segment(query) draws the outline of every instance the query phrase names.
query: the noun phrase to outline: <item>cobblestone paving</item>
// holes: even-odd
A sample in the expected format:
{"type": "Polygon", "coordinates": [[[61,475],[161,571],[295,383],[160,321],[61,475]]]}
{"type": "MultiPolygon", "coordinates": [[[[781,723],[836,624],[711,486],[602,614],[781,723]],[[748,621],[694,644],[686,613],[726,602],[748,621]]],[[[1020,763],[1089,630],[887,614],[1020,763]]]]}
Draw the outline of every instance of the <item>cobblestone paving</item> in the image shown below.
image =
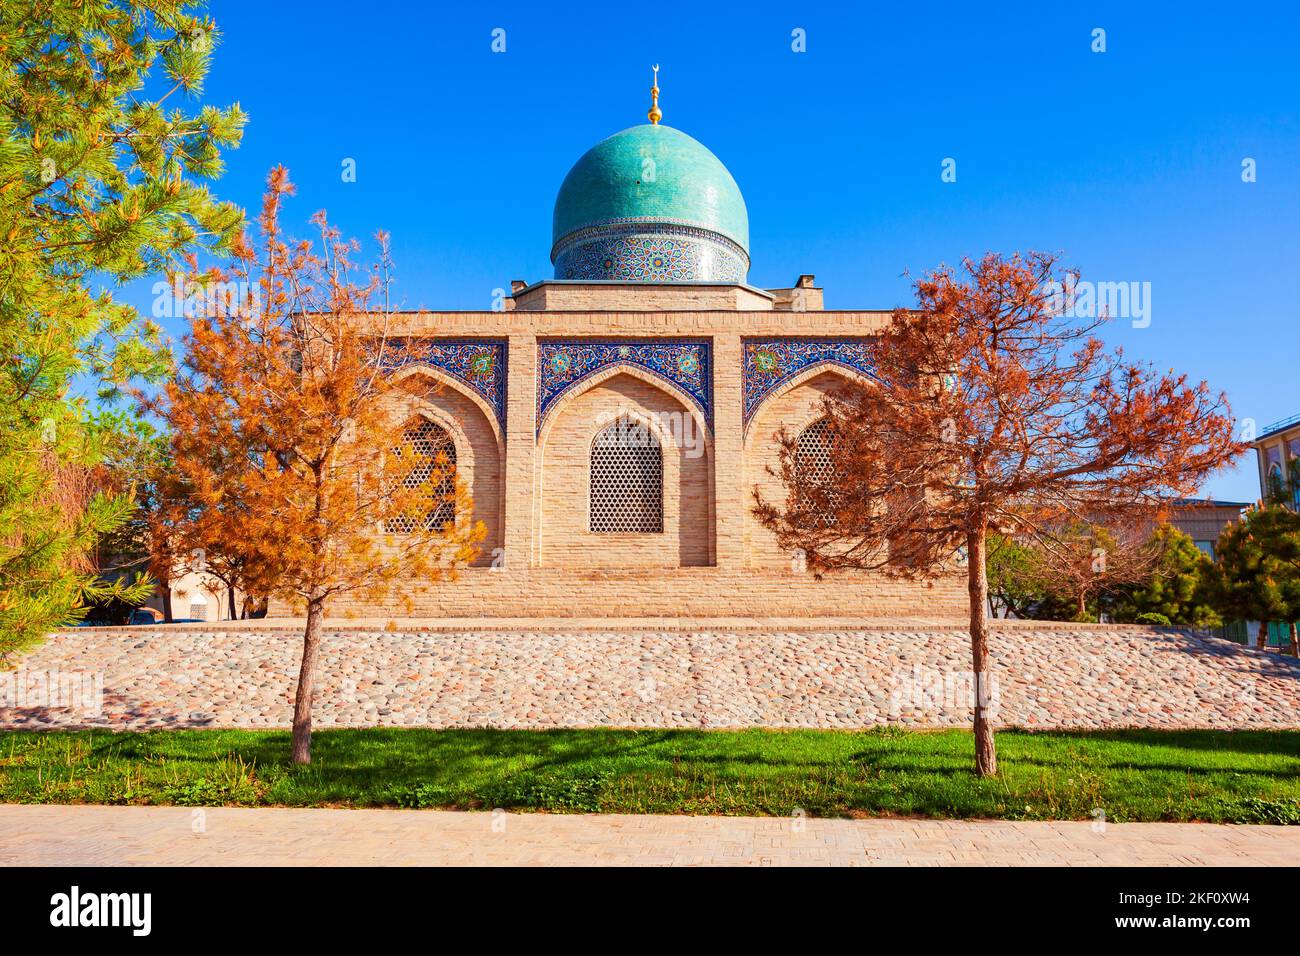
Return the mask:
{"type": "Polygon", "coordinates": [[[1102,830],[1087,822],[1052,822],[806,819],[798,823],[779,818],[465,813],[391,810],[275,809],[0,805],[0,865],[245,865],[268,866],[355,865],[548,865],[944,866],[981,865],[1087,866],[1194,866],[1293,865],[1300,856],[1300,827],[1154,823],[1107,824],[1102,830]]]}
{"type": "MultiPolygon", "coordinates": [[[[314,716],[317,727],[390,725],[522,728],[610,726],[699,727],[862,727],[889,723],[921,727],[968,726],[971,700],[968,635],[958,630],[755,631],[583,631],[498,630],[402,632],[342,628],[325,633],[314,716]]],[[[999,725],[1037,728],[1140,727],[1272,728],[1300,726],[1300,665],[1293,659],[1195,635],[1131,628],[1021,629],[993,633],[993,701],[999,725]]],[[[0,676],[0,728],[96,726],[132,729],[171,727],[287,727],[300,646],[300,634],[268,622],[265,627],[210,631],[155,628],[82,630],[56,636],[0,676]],[[102,710],[93,709],[101,681],[102,710]]]]}

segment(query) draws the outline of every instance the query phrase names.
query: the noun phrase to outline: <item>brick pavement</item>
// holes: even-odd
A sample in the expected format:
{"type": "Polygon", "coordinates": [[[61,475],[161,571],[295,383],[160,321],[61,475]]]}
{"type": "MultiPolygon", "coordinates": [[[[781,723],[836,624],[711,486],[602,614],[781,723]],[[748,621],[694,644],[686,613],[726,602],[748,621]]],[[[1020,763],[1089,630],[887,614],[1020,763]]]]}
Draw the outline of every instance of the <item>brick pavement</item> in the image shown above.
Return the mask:
{"type": "Polygon", "coordinates": [[[531,865],[960,866],[964,865],[1141,866],[1295,865],[1300,859],[1300,827],[1156,823],[1107,824],[1100,832],[1089,822],[945,821],[900,819],[863,820],[664,816],[519,814],[406,810],[282,809],[1,805],[0,810],[0,865],[531,865]]]}

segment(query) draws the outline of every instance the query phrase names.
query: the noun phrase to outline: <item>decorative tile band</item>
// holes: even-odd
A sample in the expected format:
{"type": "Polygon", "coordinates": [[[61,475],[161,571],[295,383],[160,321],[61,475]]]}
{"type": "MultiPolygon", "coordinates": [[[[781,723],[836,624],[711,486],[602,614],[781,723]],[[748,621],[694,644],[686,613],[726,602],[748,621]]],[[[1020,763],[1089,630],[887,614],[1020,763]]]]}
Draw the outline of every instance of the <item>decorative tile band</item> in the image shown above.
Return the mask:
{"type": "Polygon", "coordinates": [[[712,430],[712,379],[710,343],[701,341],[589,341],[585,340],[555,341],[541,340],[538,344],[538,387],[536,420],[538,432],[548,411],[563,394],[602,370],[622,363],[643,369],[673,385],[688,396],[701,412],[708,427],[712,430]]]}
{"type": "Polygon", "coordinates": [[[747,251],[733,240],[707,227],[683,220],[669,217],[651,217],[639,216],[608,219],[588,224],[567,234],[555,243],[551,251],[551,261],[555,261],[561,248],[565,245],[594,238],[605,238],[612,235],[626,235],[630,233],[665,234],[690,238],[702,238],[717,242],[745,261],[747,270],[749,259],[747,251]]]}
{"type": "Polygon", "coordinates": [[[610,224],[578,230],[557,243],[553,255],[556,278],[656,282],[682,281],[743,282],[748,271],[748,256],[737,244],[715,232],[690,226],[640,221],[624,224],[610,224]]]}
{"type": "Polygon", "coordinates": [[[868,339],[832,339],[778,338],[745,340],[743,346],[742,371],[742,417],[745,428],[765,398],[782,385],[808,369],[821,364],[832,364],[875,378],[874,371],[867,357],[868,339]]]}
{"type": "Polygon", "coordinates": [[[507,343],[500,340],[448,340],[417,338],[388,340],[381,365],[385,370],[394,371],[415,366],[425,366],[442,372],[462,383],[486,402],[496,415],[503,435],[506,428],[506,408],[507,343]]]}

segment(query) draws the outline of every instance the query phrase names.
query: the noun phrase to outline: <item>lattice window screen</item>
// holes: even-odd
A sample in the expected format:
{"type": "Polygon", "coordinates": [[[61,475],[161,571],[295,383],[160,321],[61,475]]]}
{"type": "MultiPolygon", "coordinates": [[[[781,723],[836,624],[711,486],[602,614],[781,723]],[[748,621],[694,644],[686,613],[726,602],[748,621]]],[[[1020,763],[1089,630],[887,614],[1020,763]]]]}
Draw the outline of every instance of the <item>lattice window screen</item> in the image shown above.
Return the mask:
{"type": "MultiPolygon", "coordinates": [[[[840,492],[841,477],[835,467],[831,454],[830,420],[822,418],[805,427],[798,437],[796,443],[796,471],[799,485],[817,491],[816,504],[827,503],[833,507],[838,500],[840,492]]],[[[827,510],[818,515],[816,520],[825,526],[834,525],[835,517],[833,511],[827,510]]]]}
{"type": "Polygon", "coordinates": [[[590,475],[590,531],[597,533],[661,533],[663,529],[663,461],[661,445],[649,429],[626,419],[620,419],[597,434],[592,444],[590,475]]]}
{"type": "Polygon", "coordinates": [[[416,488],[428,483],[436,470],[442,474],[429,490],[430,501],[434,503],[421,522],[418,516],[402,515],[388,519],[384,527],[391,533],[409,533],[420,527],[427,529],[438,529],[455,520],[455,505],[452,497],[455,488],[456,456],[455,445],[447,431],[429,419],[421,419],[405,430],[403,445],[393,452],[399,456],[417,456],[415,465],[402,481],[405,488],[416,488]]]}

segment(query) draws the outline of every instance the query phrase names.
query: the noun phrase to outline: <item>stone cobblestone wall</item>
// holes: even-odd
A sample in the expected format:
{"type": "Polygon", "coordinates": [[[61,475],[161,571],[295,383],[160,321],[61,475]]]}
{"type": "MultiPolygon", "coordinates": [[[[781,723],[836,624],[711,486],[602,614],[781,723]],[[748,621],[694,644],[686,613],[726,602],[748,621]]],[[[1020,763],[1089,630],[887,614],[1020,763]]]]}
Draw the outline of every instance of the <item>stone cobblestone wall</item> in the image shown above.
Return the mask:
{"type": "MultiPolygon", "coordinates": [[[[967,727],[972,700],[969,636],[959,628],[760,630],[550,629],[399,630],[335,625],[323,636],[314,719],[318,726],[395,726],[534,728],[556,727],[967,727]]],[[[1300,661],[1173,629],[1072,626],[995,628],[991,636],[991,703],[998,725],[1045,729],[1130,727],[1242,729],[1300,727],[1300,661]]],[[[291,720],[293,684],[301,651],[301,627],[245,622],[223,630],[196,626],[81,629],[55,635],[0,677],[0,727],[287,727],[291,720]],[[84,692],[78,701],[50,698],[68,680],[84,692]]]]}

